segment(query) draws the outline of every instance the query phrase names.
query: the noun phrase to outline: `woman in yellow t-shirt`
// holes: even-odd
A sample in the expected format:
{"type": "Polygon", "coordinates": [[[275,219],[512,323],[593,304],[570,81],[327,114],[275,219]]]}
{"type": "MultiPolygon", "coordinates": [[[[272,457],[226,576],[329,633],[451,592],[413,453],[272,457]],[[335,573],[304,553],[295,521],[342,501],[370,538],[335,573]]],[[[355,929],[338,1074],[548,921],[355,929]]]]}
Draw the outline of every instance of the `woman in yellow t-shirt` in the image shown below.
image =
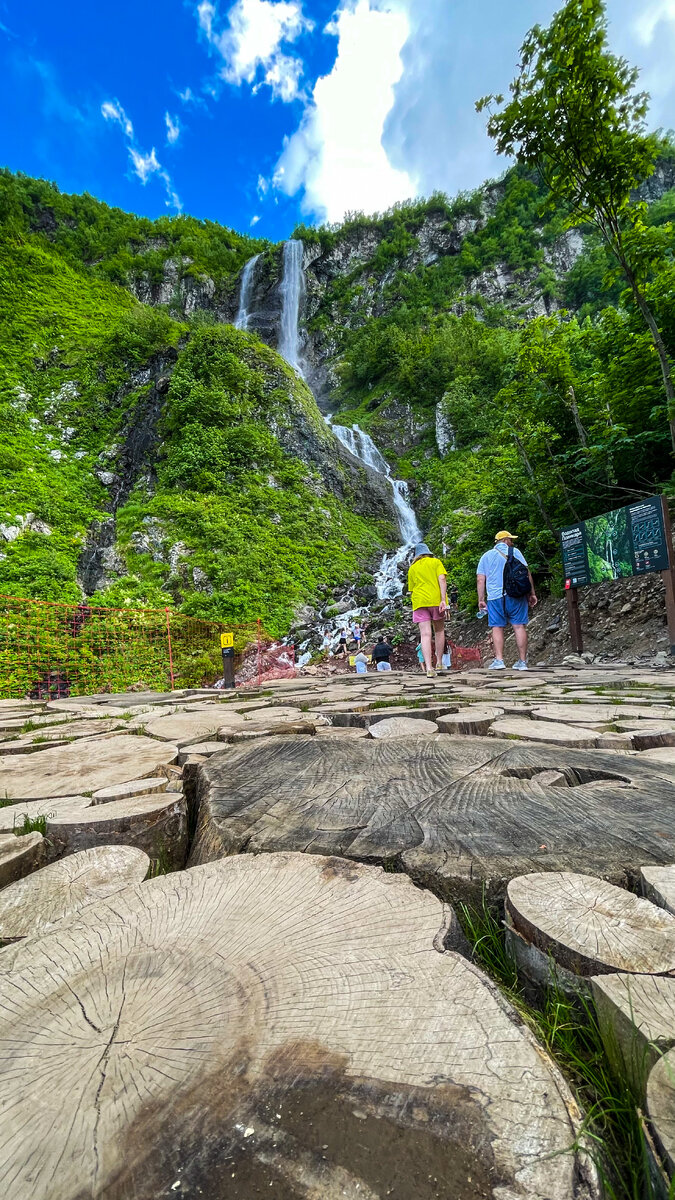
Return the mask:
{"type": "Polygon", "coordinates": [[[413,560],[408,573],[408,589],[412,594],[413,621],[420,626],[421,642],[427,676],[434,677],[436,673],[433,667],[432,648],[432,624],[435,640],[436,662],[440,668],[445,647],[444,616],[447,609],[447,571],[440,559],[434,557],[425,543],[420,543],[415,548],[413,560]]]}

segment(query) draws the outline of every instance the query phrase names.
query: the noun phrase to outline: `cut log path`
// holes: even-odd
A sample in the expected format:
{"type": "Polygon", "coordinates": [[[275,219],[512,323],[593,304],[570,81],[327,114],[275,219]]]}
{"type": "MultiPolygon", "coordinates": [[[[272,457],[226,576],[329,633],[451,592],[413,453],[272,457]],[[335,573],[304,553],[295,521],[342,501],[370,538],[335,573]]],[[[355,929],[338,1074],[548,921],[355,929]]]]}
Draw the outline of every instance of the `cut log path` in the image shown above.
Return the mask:
{"type": "Polygon", "coordinates": [[[0,891],[0,941],[14,941],[46,930],[70,914],[80,911],[97,900],[104,899],[135,883],[140,883],[147,875],[150,865],[149,857],[138,849],[126,846],[106,846],[76,853],[40,870],[0,891]]]}
{"type": "Polygon", "coordinates": [[[331,738],[269,738],[251,747],[232,746],[229,753],[201,766],[197,783],[199,817],[190,862],[195,864],[242,851],[302,850],[383,862],[396,859],[402,869],[443,897],[480,899],[483,884],[500,893],[510,878],[536,870],[572,869],[622,882],[644,864],[675,861],[675,786],[652,766],[635,757],[506,742],[495,739],[439,735],[435,738],[401,737],[380,740],[331,738]]]}
{"type": "MultiPolygon", "coordinates": [[[[446,921],[440,903],[402,877],[341,860],[303,855],[247,855],[128,888],[111,901],[97,901],[49,932],[11,947],[11,970],[2,976],[3,1005],[0,1014],[0,1183],[11,1200],[152,1200],[179,1180],[182,1194],[248,1200],[260,1196],[411,1200],[481,1200],[488,1196],[529,1200],[578,1200],[584,1165],[574,1148],[578,1111],[561,1075],[484,976],[457,954],[440,952],[446,921]]],[[[599,1196],[592,1174],[583,1195],[591,1200],[599,1196]]]]}

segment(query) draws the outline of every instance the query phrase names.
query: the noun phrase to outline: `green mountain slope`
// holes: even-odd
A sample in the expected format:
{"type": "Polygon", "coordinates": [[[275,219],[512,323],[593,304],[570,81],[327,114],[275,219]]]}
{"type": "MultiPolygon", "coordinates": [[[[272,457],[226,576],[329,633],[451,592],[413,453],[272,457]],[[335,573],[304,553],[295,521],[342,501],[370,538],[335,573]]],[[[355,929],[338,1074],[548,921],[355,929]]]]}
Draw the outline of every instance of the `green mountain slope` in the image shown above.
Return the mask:
{"type": "MultiPolygon", "coordinates": [[[[297,607],[353,575],[396,536],[385,502],[375,499],[372,517],[357,515],[360,477],[340,465],[331,436],[307,388],[270,347],[201,313],[187,321],[173,319],[166,310],[139,303],[128,289],[111,282],[120,272],[131,288],[125,249],[134,239],[144,271],[149,270],[144,244],[160,236],[183,254],[198,222],[169,220],[153,223],[120,214],[88,198],[64,197],[49,185],[3,174],[0,260],[0,594],[79,602],[85,590],[97,603],[177,605],[189,612],[236,621],[262,616],[273,634],[286,630],[297,607]]],[[[228,231],[201,227],[192,258],[231,290],[251,244],[228,231]]]]}
{"type": "MultiPolygon", "coordinates": [[[[334,588],[371,570],[383,548],[396,544],[389,491],[346,457],[326,427],[310,391],[268,345],[231,327],[243,263],[259,252],[254,299],[263,336],[274,343],[278,322],[281,249],[192,218],[141,219],[83,197],[63,196],[53,185],[0,171],[0,593],[77,601],[84,593],[108,604],[175,604],[188,612],[244,621],[261,614],[273,632],[284,632],[303,603],[320,604],[334,588]]],[[[423,527],[436,548],[444,547],[463,598],[470,603],[478,555],[499,526],[518,526],[543,585],[557,570],[557,527],[670,486],[672,466],[659,368],[642,324],[600,244],[585,230],[568,230],[533,174],[518,168],[472,195],[403,205],[373,219],[355,215],[338,228],[295,230],[305,245],[307,294],[303,317],[307,373],[322,406],[369,431],[398,474],[408,479],[423,527]]],[[[675,247],[670,220],[675,212],[675,155],[666,145],[646,192],[650,225],[662,231],[670,248],[649,271],[648,294],[671,353],[675,355],[675,247]]]]}

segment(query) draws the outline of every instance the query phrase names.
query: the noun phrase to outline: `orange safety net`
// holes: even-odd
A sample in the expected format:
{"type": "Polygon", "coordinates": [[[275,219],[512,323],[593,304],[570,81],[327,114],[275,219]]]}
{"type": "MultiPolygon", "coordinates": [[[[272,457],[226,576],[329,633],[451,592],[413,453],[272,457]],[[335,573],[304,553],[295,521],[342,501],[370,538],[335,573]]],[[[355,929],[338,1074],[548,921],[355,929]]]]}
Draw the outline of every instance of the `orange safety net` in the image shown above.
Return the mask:
{"type": "Polygon", "coordinates": [[[477,663],[482,666],[482,652],[480,646],[472,647],[462,647],[457,645],[448,638],[448,643],[451,653],[451,668],[454,670],[462,670],[471,663],[477,663]]]}
{"type": "MultiPolygon", "coordinates": [[[[252,660],[254,669],[250,683],[281,676],[270,674],[268,657],[271,640],[265,635],[260,620],[243,625],[231,625],[194,618],[168,609],[139,609],[57,603],[0,595],[0,698],[54,699],[71,696],[146,690],[166,690],[217,686],[223,675],[221,633],[231,633],[235,651],[235,664],[252,660]]],[[[289,648],[285,648],[277,669],[286,674],[295,672],[287,663],[289,648]]]]}

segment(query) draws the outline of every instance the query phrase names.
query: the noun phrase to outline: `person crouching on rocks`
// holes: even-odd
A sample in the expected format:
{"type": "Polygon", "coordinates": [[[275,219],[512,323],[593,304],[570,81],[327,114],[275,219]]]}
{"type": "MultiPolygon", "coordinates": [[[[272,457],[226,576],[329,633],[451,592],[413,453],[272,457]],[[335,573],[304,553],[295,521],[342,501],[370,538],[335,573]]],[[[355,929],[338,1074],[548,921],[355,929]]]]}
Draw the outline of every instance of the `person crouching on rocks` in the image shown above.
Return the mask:
{"type": "Polygon", "coordinates": [[[413,622],[420,625],[421,642],[427,677],[434,677],[436,673],[433,666],[432,629],[435,642],[436,662],[440,668],[445,647],[444,615],[447,610],[447,571],[441,560],[433,556],[426,543],[420,543],[415,547],[413,560],[408,573],[408,589],[412,594],[413,622]]]}
{"type": "Polygon", "coordinates": [[[394,652],[393,647],[389,642],[387,642],[384,636],[380,635],[373,649],[372,657],[378,671],[391,671],[391,665],[390,661],[391,657],[394,652]]]}

